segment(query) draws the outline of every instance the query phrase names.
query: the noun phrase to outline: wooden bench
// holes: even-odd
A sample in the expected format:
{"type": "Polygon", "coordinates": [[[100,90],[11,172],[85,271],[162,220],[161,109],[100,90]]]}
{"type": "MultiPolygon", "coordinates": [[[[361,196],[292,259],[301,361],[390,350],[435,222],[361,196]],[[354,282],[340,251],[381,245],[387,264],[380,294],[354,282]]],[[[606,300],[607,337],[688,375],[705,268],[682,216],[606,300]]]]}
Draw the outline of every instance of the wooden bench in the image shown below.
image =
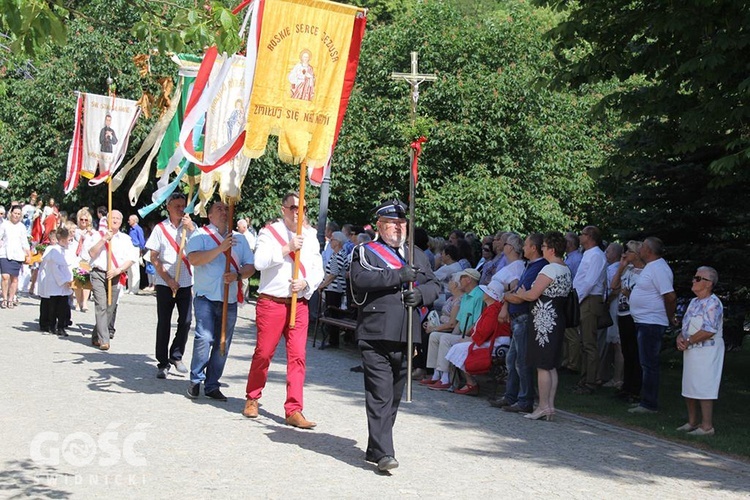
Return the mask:
{"type": "MultiPolygon", "coordinates": [[[[316,320],[313,342],[313,347],[315,347],[317,337],[319,329],[319,324],[328,325],[340,328],[340,329],[355,332],[357,323],[355,318],[347,317],[336,318],[326,315],[334,308],[326,308],[320,316],[316,320]]],[[[352,311],[348,310],[335,309],[338,313],[345,315],[351,315],[352,311]]]]}

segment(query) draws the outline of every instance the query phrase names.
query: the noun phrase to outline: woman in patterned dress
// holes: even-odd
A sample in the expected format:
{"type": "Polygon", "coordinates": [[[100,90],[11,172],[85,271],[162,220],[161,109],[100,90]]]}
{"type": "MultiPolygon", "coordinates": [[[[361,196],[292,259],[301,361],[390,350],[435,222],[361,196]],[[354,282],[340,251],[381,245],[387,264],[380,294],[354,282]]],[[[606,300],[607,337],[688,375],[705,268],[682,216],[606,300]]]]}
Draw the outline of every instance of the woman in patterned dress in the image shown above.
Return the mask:
{"type": "Polygon", "coordinates": [[[514,294],[520,299],[534,303],[531,308],[533,332],[529,337],[528,356],[528,365],[537,367],[538,381],[539,405],[533,413],[527,414],[525,418],[536,420],[543,418],[551,421],[555,413],[554,401],[558,384],[558,375],[556,369],[560,360],[565,328],[565,303],[572,286],[572,277],[569,269],[563,261],[566,245],[566,240],[561,232],[549,232],[545,234],[541,248],[543,256],[549,263],[540,272],[530,290],[520,289],[514,294]]]}
{"type": "Polygon", "coordinates": [[[692,281],[692,291],[696,296],[690,303],[682,320],[682,333],[676,337],[676,348],[683,352],[683,366],[682,395],[686,401],[688,413],[688,422],[677,429],[693,436],[711,436],[715,433],[712,422],[713,403],[718,397],[724,358],[723,323],[723,304],[713,291],[718,281],[718,275],[715,269],[707,266],[699,267],[692,281]]]}

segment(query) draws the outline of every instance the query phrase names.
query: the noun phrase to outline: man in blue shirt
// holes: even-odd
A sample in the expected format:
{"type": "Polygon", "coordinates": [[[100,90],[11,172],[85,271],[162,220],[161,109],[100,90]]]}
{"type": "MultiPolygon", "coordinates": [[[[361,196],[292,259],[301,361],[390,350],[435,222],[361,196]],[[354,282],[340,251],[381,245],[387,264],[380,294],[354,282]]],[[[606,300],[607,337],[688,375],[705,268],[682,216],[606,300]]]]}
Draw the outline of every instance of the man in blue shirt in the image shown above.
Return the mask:
{"type": "Polygon", "coordinates": [[[250,248],[246,238],[238,234],[233,235],[228,226],[228,208],[225,203],[216,201],[210,208],[208,214],[210,224],[194,231],[187,244],[186,252],[189,263],[193,266],[194,290],[193,308],[196,322],[194,342],[190,373],[190,384],[187,395],[191,398],[197,398],[200,394],[200,384],[204,381],[204,392],[207,397],[220,401],[228,400],[219,390],[220,380],[227,358],[237,317],[237,303],[242,294],[242,279],[251,277],[255,273],[253,252],[250,248]],[[225,328],[226,338],[226,355],[220,353],[220,326],[222,322],[222,312],[224,299],[228,302],[227,316],[225,328]],[[225,273],[226,257],[225,252],[231,249],[230,271],[225,273]],[[229,284],[229,292],[225,299],[224,284],[229,284]]]}
{"type": "MultiPolygon", "coordinates": [[[[492,406],[501,408],[505,411],[529,413],[533,411],[534,394],[533,385],[533,369],[527,365],[527,347],[528,337],[531,326],[530,303],[516,298],[512,293],[506,293],[503,307],[498,318],[502,322],[511,321],[512,337],[511,344],[506,359],[506,364],[508,371],[505,395],[499,399],[491,402],[492,406]]],[[[526,290],[531,289],[538,274],[548,261],[542,257],[541,247],[543,242],[543,235],[539,233],[530,233],[526,238],[523,249],[524,257],[527,261],[525,269],[520,278],[515,284],[511,283],[510,290],[515,293],[522,285],[526,290]]]]}
{"type": "MultiPolygon", "coordinates": [[[[134,247],[139,249],[138,255],[141,257],[145,249],[146,242],[143,229],[138,225],[139,218],[134,214],[129,216],[128,223],[130,227],[128,232],[134,247]]],[[[133,294],[137,294],[140,287],[140,274],[141,266],[137,260],[128,270],[128,293],[133,294]]]]}

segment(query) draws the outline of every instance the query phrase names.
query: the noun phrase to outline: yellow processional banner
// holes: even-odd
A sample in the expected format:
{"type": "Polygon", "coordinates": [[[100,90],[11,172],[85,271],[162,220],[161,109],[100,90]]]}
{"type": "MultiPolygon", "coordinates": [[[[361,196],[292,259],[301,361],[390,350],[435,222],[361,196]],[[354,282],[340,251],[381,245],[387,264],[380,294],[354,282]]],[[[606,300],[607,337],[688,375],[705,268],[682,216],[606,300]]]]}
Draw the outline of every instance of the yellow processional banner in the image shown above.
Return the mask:
{"type": "Polygon", "coordinates": [[[263,15],[254,82],[248,113],[244,154],[251,158],[258,158],[264,154],[269,134],[279,135],[278,155],[282,161],[296,165],[306,160],[308,167],[318,167],[326,164],[330,156],[335,133],[355,17],[360,8],[319,0],[267,0],[263,15]]]}

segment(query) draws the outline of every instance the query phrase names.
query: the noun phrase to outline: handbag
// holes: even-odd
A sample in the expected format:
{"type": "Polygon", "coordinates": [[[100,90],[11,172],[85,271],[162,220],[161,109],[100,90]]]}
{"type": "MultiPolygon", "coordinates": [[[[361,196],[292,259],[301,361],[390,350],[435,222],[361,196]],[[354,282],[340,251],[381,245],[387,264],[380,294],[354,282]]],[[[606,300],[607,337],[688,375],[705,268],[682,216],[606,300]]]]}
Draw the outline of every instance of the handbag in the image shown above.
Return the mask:
{"type": "Polygon", "coordinates": [[[566,300],[565,308],[566,324],[565,323],[566,328],[577,328],[580,323],[580,306],[578,294],[575,288],[571,288],[566,300]]]}
{"type": "Polygon", "coordinates": [[[599,330],[608,328],[613,326],[614,322],[611,314],[609,310],[609,290],[607,280],[606,268],[605,266],[604,281],[603,279],[604,298],[602,302],[602,306],[604,310],[604,314],[597,317],[597,329],[599,330]]]}
{"type": "Polygon", "coordinates": [[[613,326],[614,322],[611,314],[608,308],[607,309],[605,303],[605,314],[597,317],[597,329],[606,329],[613,326]]]}
{"type": "Polygon", "coordinates": [[[489,348],[480,348],[472,342],[471,343],[468,350],[468,354],[464,364],[464,371],[470,374],[483,374],[489,372],[492,364],[492,357],[495,340],[497,338],[493,338],[489,348]]]}

